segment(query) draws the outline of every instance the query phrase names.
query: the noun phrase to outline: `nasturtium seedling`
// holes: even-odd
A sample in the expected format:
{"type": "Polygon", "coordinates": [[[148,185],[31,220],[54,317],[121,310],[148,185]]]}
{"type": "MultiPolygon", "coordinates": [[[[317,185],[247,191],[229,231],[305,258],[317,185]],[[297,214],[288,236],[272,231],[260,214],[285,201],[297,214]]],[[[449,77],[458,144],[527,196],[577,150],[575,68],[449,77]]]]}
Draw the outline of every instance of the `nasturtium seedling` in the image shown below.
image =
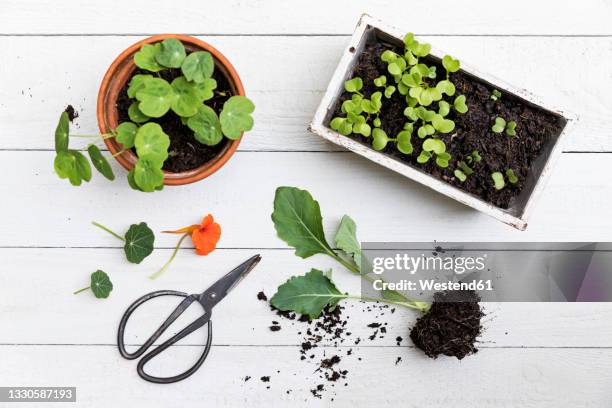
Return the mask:
{"type": "MultiPolygon", "coordinates": [[[[121,155],[135,147],[138,160],[127,176],[129,185],[133,188],[142,191],[154,191],[163,189],[164,174],[162,169],[168,157],[169,139],[155,120],[168,114],[177,115],[182,123],[193,130],[193,140],[205,145],[216,145],[226,138],[236,141],[244,131],[252,130],[254,105],[248,98],[225,91],[216,91],[217,83],[213,76],[215,65],[212,55],[206,51],[197,51],[187,54],[185,47],[178,39],[168,38],[159,43],[143,45],[133,58],[136,67],[151,73],[137,73],[130,78],[126,92],[130,101],[127,112],[128,120],[106,134],[98,135],[73,135],[79,137],[98,137],[102,139],[114,138],[123,147],[115,156],[121,155]],[[215,111],[203,102],[216,97],[227,98],[220,113],[215,111]],[[170,70],[168,75],[158,73],[164,70],[170,70]],[[171,84],[164,78],[172,78],[171,84]]],[[[54,161],[54,167],[59,177],[67,179],[75,186],[91,179],[91,165],[81,153],[69,149],[69,121],[67,113],[62,113],[55,132],[56,157],[54,161]]],[[[88,150],[93,166],[111,181],[114,177],[113,170],[94,144],[88,150]]],[[[347,135],[352,131],[352,123],[343,123],[342,128],[347,135]]],[[[219,106],[220,99],[216,99],[215,106],[219,106]]],[[[364,133],[366,126],[359,126],[364,133]]]]}
{"type": "Polygon", "coordinates": [[[248,131],[252,129],[254,121],[251,115],[254,111],[255,107],[253,103],[247,98],[243,96],[231,96],[225,103],[220,115],[220,120],[223,134],[229,139],[236,140],[241,136],[242,132],[248,131]]]}
{"type": "Polygon", "coordinates": [[[506,134],[509,136],[516,136],[516,129],[517,123],[514,121],[509,121],[506,126],[506,134]]]}
{"type": "Polygon", "coordinates": [[[134,146],[134,142],[138,128],[138,126],[131,122],[123,122],[118,125],[115,131],[116,135],[115,137],[118,142],[121,143],[124,149],[129,149],[134,146]]]}
{"type": "Polygon", "coordinates": [[[184,76],[188,81],[192,81],[199,84],[204,82],[204,81],[212,76],[214,69],[214,62],[211,54],[206,51],[197,51],[189,54],[184,60],[181,66],[181,70],[184,76]]]}
{"type": "Polygon", "coordinates": [[[215,111],[207,106],[203,105],[199,107],[197,114],[188,119],[187,124],[190,129],[194,131],[194,136],[199,142],[209,146],[213,146],[217,144],[221,141],[223,136],[221,128],[221,123],[215,111]]]}
{"type": "Polygon", "coordinates": [[[508,181],[512,184],[516,184],[518,181],[518,177],[517,177],[512,169],[507,169],[506,171],[506,175],[508,179],[508,181]]]}
{"type": "Polygon", "coordinates": [[[137,123],[142,123],[146,122],[150,120],[150,117],[141,112],[138,106],[139,102],[133,102],[130,106],[128,110],[128,115],[131,121],[137,123]]]}
{"type": "Polygon", "coordinates": [[[159,78],[151,78],[144,81],[143,86],[136,93],[136,98],[139,102],[139,108],[141,112],[150,117],[157,118],[164,116],[169,110],[176,97],[175,93],[171,85],[163,79],[159,78]]]}
{"type": "Polygon", "coordinates": [[[134,142],[139,159],[146,159],[151,162],[159,163],[161,168],[161,166],[168,156],[168,148],[170,144],[170,140],[167,134],[164,133],[160,125],[154,122],[150,122],[143,125],[137,130],[134,142]]]}
{"type": "Polygon", "coordinates": [[[360,77],[356,77],[350,80],[349,80],[344,83],[344,87],[347,92],[354,93],[358,93],[363,87],[363,81],[360,77]]]}
{"type": "Polygon", "coordinates": [[[186,57],[186,53],[184,45],[178,39],[172,38],[162,40],[160,50],[155,54],[155,58],[158,64],[168,68],[180,68],[186,57]]]}
{"type": "Polygon", "coordinates": [[[500,190],[504,188],[505,187],[505,183],[503,174],[500,172],[495,172],[491,174],[491,176],[494,182],[494,186],[496,190],[500,190]]]}
{"type": "Polygon", "coordinates": [[[156,55],[160,52],[162,47],[160,42],[154,44],[147,44],[143,45],[139,51],[134,55],[134,61],[136,65],[140,68],[152,72],[159,72],[165,68],[156,61],[156,55]]]}
{"type": "Polygon", "coordinates": [[[492,131],[496,133],[502,133],[504,130],[506,126],[506,120],[501,117],[496,117],[495,122],[492,126],[492,131]]]}
{"type": "Polygon", "coordinates": [[[110,279],[106,273],[102,270],[98,270],[90,275],[90,286],[81,289],[74,292],[75,295],[87,290],[91,290],[95,297],[99,299],[107,298],[113,289],[113,285],[110,279]]]}

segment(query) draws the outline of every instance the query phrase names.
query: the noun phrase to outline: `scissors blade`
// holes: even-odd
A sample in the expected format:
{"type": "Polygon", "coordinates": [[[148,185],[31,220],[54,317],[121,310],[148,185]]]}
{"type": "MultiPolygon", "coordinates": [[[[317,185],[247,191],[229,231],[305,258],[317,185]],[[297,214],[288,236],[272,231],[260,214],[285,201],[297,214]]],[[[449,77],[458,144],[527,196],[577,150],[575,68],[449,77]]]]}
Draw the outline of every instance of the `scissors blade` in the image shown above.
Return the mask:
{"type": "Polygon", "coordinates": [[[199,295],[199,302],[208,310],[212,309],[219,302],[258,264],[262,257],[258,254],[250,258],[238,266],[221,278],[206,290],[199,295]]]}

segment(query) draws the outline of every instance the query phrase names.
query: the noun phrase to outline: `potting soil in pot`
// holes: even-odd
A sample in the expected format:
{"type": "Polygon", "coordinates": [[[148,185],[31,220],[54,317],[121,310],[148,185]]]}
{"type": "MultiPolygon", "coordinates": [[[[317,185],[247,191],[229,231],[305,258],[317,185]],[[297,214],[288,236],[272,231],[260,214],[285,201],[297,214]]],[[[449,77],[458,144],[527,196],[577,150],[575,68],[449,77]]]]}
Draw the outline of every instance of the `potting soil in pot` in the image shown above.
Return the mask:
{"type": "MultiPolygon", "coordinates": [[[[455,129],[449,133],[436,136],[446,144],[446,150],[452,157],[447,168],[438,167],[433,159],[424,164],[418,164],[417,158],[421,152],[423,140],[418,138],[415,127],[411,141],[415,151],[409,155],[401,153],[393,143],[388,143],[382,151],[392,157],[502,208],[508,208],[524,187],[532,163],[540,154],[544,145],[559,135],[564,126],[564,120],[544,110],[529,105],[516,97],[501,90],[502,96],[495,101],[491,97],[495,88],[461,71],[450,74],[450,80],[456,85],[456,94],[451,97],[444,95],[443,99],[452,105],[456,96],[465,94],[468,113],[460,114],[452,108],[447,118],[455,122],[455,129]],[[467,161],[474,150],[478,152],[482,159],[479,163],[472,165],[473,173],[463,182],[453,175],[459,161],[467,161]],[[516,122],[516,136],[494,133],[491,128],[497,117],[516,122]],[[514,185],[506,180],[506,186],[500,190],[495,189],[491,173],[498,172],[505,174],[507,169],[512,169],[519,180],[514,185]]],[[[360,92],[367,98],[385,88],[375,86],[374,79],[385,74],[389,79],[388,84],[393,84],[393,77],[389,75],[386,63],[381,60],[381,54],[388,48],[403,56],[403,47],[376,41],[367,44],[349,78],[360,77],[363,81],[363,87],[360,92]]],[[[382,97],[381,128],[391,138],[396,137],[408,121],[404,113],[407,104],[404,96],[395,91],[389,99],[382,97]]],[[[436,67],[437,77],[433,81],[425,77],[425,81],[439,82],[445,74],[443,66],[435,59],[429,56],[419,60],[424,64],[436,67]]],[[[344,91],[336,103],[332,117],[346,117],[341,108],[343,102],[351,99],[351,93],[344,91]]],[[[372,136],[366,137],[352,132],[348,137],[372,147],[372,136]]],[[[435,102],[427,108],[437,111],[439,105],[435,102]]]]}

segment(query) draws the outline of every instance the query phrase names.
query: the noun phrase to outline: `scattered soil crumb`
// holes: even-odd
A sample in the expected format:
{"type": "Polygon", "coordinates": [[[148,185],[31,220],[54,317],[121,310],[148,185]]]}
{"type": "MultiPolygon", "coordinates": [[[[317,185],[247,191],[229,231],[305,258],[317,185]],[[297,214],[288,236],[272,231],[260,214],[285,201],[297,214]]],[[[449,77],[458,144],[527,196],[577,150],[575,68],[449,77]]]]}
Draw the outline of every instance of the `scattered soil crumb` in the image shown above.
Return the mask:
{"type": "Polygon", "coordinates": [[[259,379],[263,382],[270,382],[270,376],[263,376],[259,379]]]}
{"type": "Polygon", "coordinates": [[[397,365],[402,361],[402,357],[397,357],[396,362],[395,360],[395,365],[397,365]]]}
{"type": "Polygon", "coordinates": [[[79,117],[79,115],[78,113],[73,106],[69,104],[65,109],[65,111],[68,115],[68,118],[70,122],[71,122],[75,121],[73,120],[79,117]]]}
{"type": "Polygon", "coordinates": [[[267,301],[268,299],[267,297],[263,291],[260,291],[257,295],[257,299],[263,301],[267,301]]]}
{"type": "Polygon", "coordinates": [[[243,380],[245,382],[249,381],[251,378],[251,376],[245,376],[243,380]]]}

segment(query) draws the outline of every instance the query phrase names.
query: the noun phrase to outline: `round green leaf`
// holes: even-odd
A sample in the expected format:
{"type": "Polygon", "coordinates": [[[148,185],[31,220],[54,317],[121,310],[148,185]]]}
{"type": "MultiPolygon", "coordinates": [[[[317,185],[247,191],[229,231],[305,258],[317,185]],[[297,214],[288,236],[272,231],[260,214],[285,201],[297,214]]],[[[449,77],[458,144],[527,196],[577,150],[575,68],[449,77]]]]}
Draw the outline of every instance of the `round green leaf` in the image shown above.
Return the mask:
{"type": "Polygon", "coordinates": [[[138,127],[137,125],[131,122],[124,122],[119,124],[115,130],[116,136],[116,140],[121,143],[124,149],[129,149],[133,147],[138,127]]]}
{"type": "Polygon", "coordinates": [[[217,83],[215,79],[211,78],[205,78],[203,82],[194,84],[194,91],[199,101],[202,102],[211,99],[214,95],[214,91],[217,87],[217,83]]]}
{"type": "Polygon", "coordinates": [[[439,107],[438,114],[444,117],[448,115],[450,111],[450,105],[448,102],[444,101],[440,101],[438,104],[439,107]]]}
{"type": "Polygon", "coordinates": [[[158,118],[167,113],[176,97],[172,87],[168,82],[160,78],[152,78],[145,81],[143,87],[136,92],[136,99],[140,102],[139,107],[140,111],[149,117],[158,118]]]}
{"type": "Polygon", "coordinates": [[[449,96],[453,96],[455,94],[456,90],[455,86],[451,81],[447,80],[443,80],[439,82],[438,83],[435,89],[439,91],[441,93],[443,93],[449,96]]]}
{"type": "MultiPolygon", "coordinates": [[[[168,135],[164,133],[160,125],[156,123],[146,123],[137,130],[134,142],[136,148],[136,152],[140,159],[147,159],[148,161],[157,163],[159,168],[168,157],[168,148],[170,144],[170,140],[168,135]]],[[[140,182],[138,182],[138,177],[136,177],[137,184],[144,189],[140,182]]],[[[136,171],[136,176],[139,174],[136,171]]]]}
{"type": "Polygon", "coordinates": [[[153,252],[154,242],[155,238],[153,232],[144,221],[138,224],[132,224],[125,235],[125,242],[124,249],[126,257],[129,262],[138,264],[153,252]]]}
{"type": "Polygon", "coordinates": [[[134,177],[134,168],[133,168],[128,172],[127,177],[128,183],[131,188],[138,191],[141,191],[139,187],[136,183],[134,177]]]}
{"type": "Polygon", "coordinates": [[[363,85],[363,82],[361,78],[357,77],[352,79],[345,82],[344,85],[346,91],[352,93],[358,92],[358,91],[362,89],[363,85]]]}
{"type": "Polygon", "coordinates": [[[334,130],[339,131],[342,125],[346,120],[345,118],[337,117],[336,117],[332,119],[330,123],[330,127],[334,130]]]}
{"type": "Polygon", "coordinates": [[[137,91],[143,88],[145,82],[154,77],[149,74],[137,74],[131,78],[127,92],[128,98],[135,98],[137,91]]]}
{"type": "Polygon", "coordinates": [[[69,118],[67,112],[63,111],[61,115],[55,131],[55,151],[59,153],[59,152],[67,150],[69,145],[69,118]]]}
{"type": "Polygon", "coordinates": [[[373,149],[379,151],[383,150],[386,146],[389,140],[387,135],[383,130],[379,128],[375,128],[372,132],[373,139],[372,144],[373,149]]]}
{"type": "Polygon", "coordinates": [[[88,183],[91,179],[92,175],[91,165],[85,156],[80,152],[75,150],[71,150],[70,153],[73,154],[76,160],[76,170],[80,178],[88,183]]]}
{"type": "Polygon", "coordinates": [[[502,133],[504,130],[506,126],[506,122],[503,118],[499,117],[497,117],[493,126],[492,127],[492,131],[496,133],[502,133]]]}
{"type": "Polygon", "coordinates": [[[185,49],[183,45],[178,39],[172,38],[167,38],[161,42],[161,47],[159,51],[155,55],[155,59],[157,63],[165,67],[172,68],[179,68],[182,64],[185,59],[186,55],[185,49]]]}
{"type": "Polygon", "coordinates": [[[454,107],[456,111],[463,114],[467,112],[468,111],[468,107],[466,104],[466,96],[464,95],[460,95],[455,98],[454,105],[454,107]]]}
{"type": "Polygon", "coordinates": [[[424,141],[422,146],[423,150],[437,154],[435,155],[440,155],[444,153],[446,148],[444,142],[438,139],[429,138],[424,141]]]}
{"type": "Polygon", "coordinates": [[[495,172],[491,174],[491,176],[494,182],[494,186],[496,190],[500,190],[504,188],[505,187],[505,183],[503,175],[501,172],[495,172]]]}
{"type": "Polygon", "coordinates": [[[197,83],[201,83],[206,79],[212,76],[214,69],[214,62],[211,54],[206,51],[196,51],[198,52],[193,52],[186,57],[181,66],[181,69],[183,74],[187,80],[197,83]]]}
{"type": "Polygon", "coordinates": [[[431,157],[432,156],[430,152],[423,150],[417,158],[417,162],[421,164],[423,164],[427,162],[431,157]]]}
{"type": "Polygon", "coordinates": [[[54,162],[54,169],[58,176],[62,179],[69,179],[71,184],[77,186],[81,184],[82,180],[77,170],[76,163],[76,157],[69,151],[61,151],[56,154],[54,162]]]}
{"type": "Polygon", "coordinates": [[[102,270],[98,270],[91,274],[90,283],[90,288],[96,298],[107,298],[113,289],[113,285],[110,279],[106,273],[102,270]]]}
{"type": "Polygon", "coordinates": [[[231,96],[224,104],[223,109],[220,115],[220,120],[223,134],[229,139],[236,140],[240,138],[242,132],[251,130],[253,126],[253,119],[251,115],[255,108],[254,104],[247,98],[243,96],[231,96]]]}
{"type": "Polygon", "coordinates": [[[442,115],[438,114],[435,114],[432,121],[432,124],[437,131],[441,133],[448,133],[452,132],[455,128],[455,124],[452,120],[448,119],[445,119],[442,115]]]}
{"type": "Polygon", "coordinates": [[[399,133],[397,137],[397,147],[400,152],[408,155],[413,153],[413,146],[411,143],[411,136],[412,130],[404,130],[399,133]]]}
{"type": "Polygon", "coordinates": [[[134,61],[137,66],[142,69],[153,72],[158,72],[164,69],[156,60],[156,56],[161,50],[161,46],[160,42],[155,44],[147,44],[143,45],[139,51],[134,55],[134,61]]]}
{"type": "Polygon", "coordinates": [[[443,58],[442,63],[447,72],[451,73],[456,72],[460,69],[460,61],[452,58],[451,56],[447,55],[446,54],[443,58]]]}
{"type": "Polygon", "coordinates": [[[128,110],[128,115],[130,119],[131,120],[136,123],[142,123],[146,122],[150,119],[148,116],[141,112],[138,106],[139,102],[135,101],[130,105],[130,106],[128,110]]]}
{"type": "Polygon", "coordinates": [[[163,185],[164,174],[160,167],[160,164],[156,161],[140,158],[137,162],[134,168],[134,182],[142,192],[153,192],[163,185]]]}
{"type": "Polygon", "coordinates": [[[178,77],[172,81],[171,85],[175,95],[170,108],[178,115],[182,117],[190,117],[194,115],[198,112],[198,107],[202,105],[198,98],[193,85],[187,81],[185,77],[178,77]]]}
{"type": "Polygon", "coordinates": [[[187,124],[190,129],[194,131],[194,136],[196,140],[203,144],[210,146],[217,145],[222,140],[223,136],[221,128],[221,124],[217,115],[213,109],[202,104],[198,110],[197,114],[189,118],[187,124]]]}
{"type": "Polygon", "coordinates": [[[507,169],[506,174],[510,183],[512,184],[516,184],[518,182],[518,178],[517,177],[512,169],[507,169]]]}
{"type": "Polygon", "coordinates": [[[102,154],[99,148],[95,145],[92,144],[88,146],[88,153],[91,161],[96,169],[106,178],[111,181],[115,179],[114,174],[110,165],[106,159],[102,154]]]}
{"type": "Polygon", "coordinates": [[[465,182],[467,178],[466,174],[462,171],[458,169],[455,169],[454,172],[455,178],[456,176],[461,182],[465,182]]]}

